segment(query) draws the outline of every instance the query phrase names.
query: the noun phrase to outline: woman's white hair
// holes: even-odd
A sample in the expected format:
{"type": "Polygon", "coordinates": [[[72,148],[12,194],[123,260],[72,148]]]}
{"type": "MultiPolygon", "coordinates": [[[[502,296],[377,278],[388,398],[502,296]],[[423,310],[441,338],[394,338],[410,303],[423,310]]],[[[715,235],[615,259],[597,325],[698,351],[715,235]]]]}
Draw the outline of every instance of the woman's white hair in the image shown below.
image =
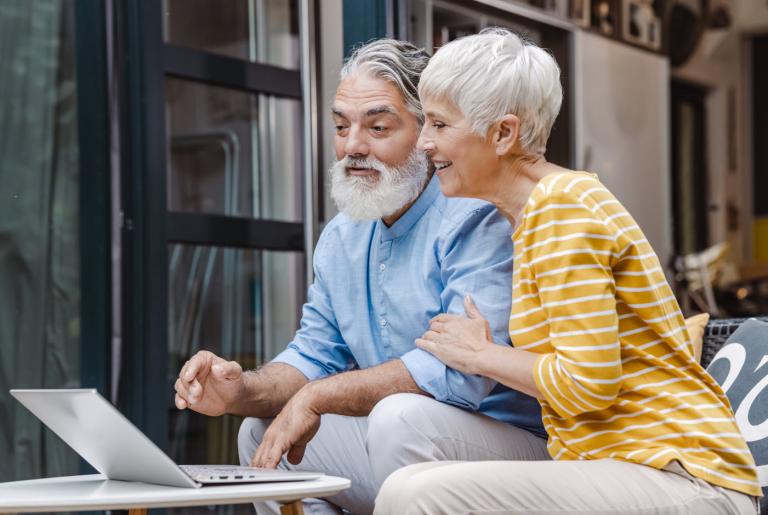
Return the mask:
{"type": "Polygon", "coordinates": [[[419,86],[419,98],[445,99],[453,102],[471,125],[473,132],[485,137],[493,124],[505,115],[514,114],[520,119],[520,144],[525,151],[536,154],[544,154],[551,129],[561,107],[563,93],[560,81],[560,69],[551,54],[534,44],[523,40],[510,31],[500,28],[488,28],[477,34],[458,39],[443,46],[436,52],[422,74],[419,86]]]}
{"type": "Polygon", "coordinates": [[[359,73],[367,73],[374,77],[393,83],[401,92],[407,108],[411,112],[423,123],[423,115],[418,95],[418,86],[420,77],[430,58],[429,54],[424,50],[408,42],[390,39],[378,39],[370,42],[356,49],[343,65],[340,74],[341,81],[359,73]]]}

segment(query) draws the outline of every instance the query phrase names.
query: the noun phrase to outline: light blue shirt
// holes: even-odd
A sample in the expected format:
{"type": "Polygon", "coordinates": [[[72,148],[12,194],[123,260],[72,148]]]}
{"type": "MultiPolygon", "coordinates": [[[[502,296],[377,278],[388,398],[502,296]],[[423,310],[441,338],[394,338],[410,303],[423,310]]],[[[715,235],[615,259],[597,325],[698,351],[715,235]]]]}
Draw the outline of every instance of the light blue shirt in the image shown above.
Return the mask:
{"type": "Polygon", "coordinates": [[[427,330],[430,319],[440,313],[464,314],[463,296],[471,294],[478,308],[489,321],[496,341],[509,343],[508,324],[511,304],[513,248],[511,238],[512,228],[492,205],[478,200],[445,198],[440,191],[438,179],[434,177],[412,207],[389,228],[382,221],[358,223],[341,214],[332,219],[322,233],[314,254],[315,279],[309,290],[307,303],[303,307],[301,326],[294,339],[273,361],[292,365],[312,380],[353,369],[364,369],[395,359],[401,359],[420,388],[438,400],[466,409],[478,410],[492,417],[545,435],[541,422],[538,401],[483,377],[463,374],[446,366],[432,355],[415,347],[414,341],[427,330]]]}

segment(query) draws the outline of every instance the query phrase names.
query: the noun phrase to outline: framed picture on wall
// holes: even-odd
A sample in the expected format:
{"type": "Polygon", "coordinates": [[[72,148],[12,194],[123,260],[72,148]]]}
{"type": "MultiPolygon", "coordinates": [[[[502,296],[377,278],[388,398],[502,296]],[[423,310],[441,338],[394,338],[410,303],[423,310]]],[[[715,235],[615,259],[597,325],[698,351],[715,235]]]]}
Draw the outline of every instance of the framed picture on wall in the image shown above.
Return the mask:
{"type": "Polygon", "coordinates": [[[661,49],[661,21],[655,14],[651,0],[622,0],[622,38],[626,41],[641,45],[656,50],[661,49]]]}
{"type": "Polygon", "coordinates": [[[591,0],[570,0],[568,12],[569,18],[576,24],[583,27],[589,27],[591,18],[590,15],[591,0]]]}
{"type": "Polygon", "coordinates": [[[612,0],[592,0],[589,15],[591,18],[591,26],[604,35],[613,35],[615,31],[614,27],[616,23],[616,10],[614,7],[617,3],[612,0]]]}
{"type": "Polygon", "coordinates": [[[530,0],[531,5],[538,7],[556,16],[563,18],[567,18],[569,9],[569,0],[530,0]]]}

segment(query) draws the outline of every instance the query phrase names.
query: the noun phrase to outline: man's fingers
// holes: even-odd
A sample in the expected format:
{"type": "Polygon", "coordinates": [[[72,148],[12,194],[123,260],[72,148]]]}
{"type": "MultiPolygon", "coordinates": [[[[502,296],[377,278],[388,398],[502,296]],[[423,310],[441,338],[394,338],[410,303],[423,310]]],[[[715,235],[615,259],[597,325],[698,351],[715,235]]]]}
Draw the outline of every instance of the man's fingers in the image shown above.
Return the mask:
{"type": "Polygon", "coordinates": [[[299,444],[295,444],[290,450],[287,455],[287,459],[291,464],[296,465],[300,464],[303,458],[305,452],[306,446],[299,444]]]}
{"type": "Polygon", "coordinates": [[[252,467],[258,467],[257,462],[258,464],[259,456],[259,450],[257,447],[256,453],[255,451],[254,455],[250,461],[249,465],[252,467]]]}
{"type": "Polygon", "coordinates": [[[276,468],[282,456],[282,453],[276,445],[272,444],[268,445],[262,444],[257,451],[250,465],[259,468],[276,468]]]}
{"type": "Polygon", "coordinates": [[[188,407],[188,405],[186,401],[177,393],[175,396],[175,404],[177,408],[177,409],[182,410],[188,407]]]}
{"type": "Polygon", "coordinates": [[[179,409],[183,409],[189,405],[187,401],[189,393],[186,387],[181,379],[177,379],[175,383],[174,388],[176,392],[176,397],[177,399],[176,404],[179,409]],[[183,400],[184,405],[180,407],[178,399],[183,400]]]}
{"type": "Polygon", "coordinates": [[[215,355],[208,351],[198,351],[187,363],[184,367],[184,374],[182,379],[188,382],[190,382],[196,378],[200,380],[204,379],[210,370],[213,359],[215,355]]]}

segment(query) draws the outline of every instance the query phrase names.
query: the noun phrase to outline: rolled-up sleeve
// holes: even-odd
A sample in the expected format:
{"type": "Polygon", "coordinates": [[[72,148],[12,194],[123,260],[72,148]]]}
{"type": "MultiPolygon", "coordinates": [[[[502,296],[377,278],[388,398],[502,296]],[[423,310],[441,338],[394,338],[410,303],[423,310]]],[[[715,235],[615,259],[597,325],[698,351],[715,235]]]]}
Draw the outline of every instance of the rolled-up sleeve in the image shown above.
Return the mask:
{"type": "MultiPolygon", "coordinates": [[[[489,321],[496,343],[508,345],[508,324],[511,301],[513,253],[511,238],[511,227],[492,205],[487,205],[472,212],[462,220],[448,225],[444,234],[437,240],[442,284],[441,305],[444,313],[465,315],[463,301],[465,295],[470,294],[478,308],[489,321]]],[[[481,402],[495,386],[497,382],[487,378],[461,373],[448,367],[430,354],[419,349],[415,349],[403,355],[401,359],[419,387],[438,400],[464,408],[477,410],[481,402]]]]}

